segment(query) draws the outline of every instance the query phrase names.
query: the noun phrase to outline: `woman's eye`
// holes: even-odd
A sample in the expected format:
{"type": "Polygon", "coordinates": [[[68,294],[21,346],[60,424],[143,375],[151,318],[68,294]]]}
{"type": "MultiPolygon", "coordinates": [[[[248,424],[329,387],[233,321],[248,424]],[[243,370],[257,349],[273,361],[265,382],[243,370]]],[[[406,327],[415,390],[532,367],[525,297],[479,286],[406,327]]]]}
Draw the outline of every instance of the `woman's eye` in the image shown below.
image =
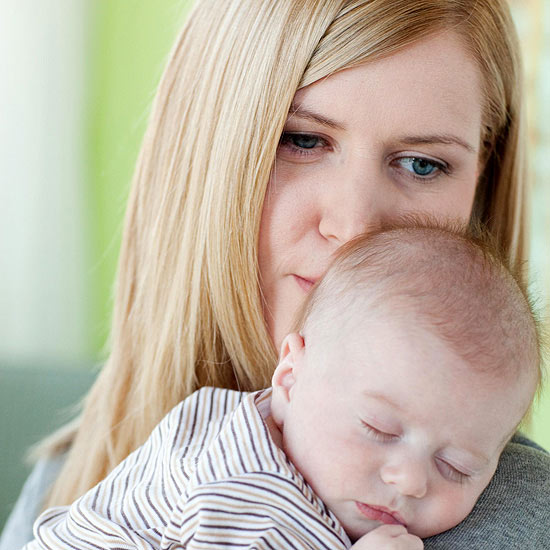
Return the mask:
{"type": "Polygon", "coordinates": [[[447,462],[441,459],[436,459],[438,469],[443,476],[447,479],[451,481],[459,483],[463,483],[469,479],[469,475],[459,470],[447,462]]]}
{"type": "Polygon", "coordinates": [[[402,169],[406,171],[416,179],[423,180],[427,180],[435,177],[441,173],[448,173],[448,167],[443,163],[426,158],[420,157],[409,156],[395,159],[393,162],[399,166],[402,169]]]}
{"type": "Polygon", "coordinates": [[[324,148],[327,144],[326,140],[316,135],[298,133],[284,132],[281,137],[279,144],[279,147],[283,147],[287,151],[289,151],[294,154],[305,156],[312,154],[317,149],[324,148]]]}
{"type": "Polygon", "coordinates": [[[384,442],[388,442],[395,441],[399,436],[395,434],[388,433],[375,428],[371,425],[363,421],[362,423],[363,427],[367,432],[370,437],[376,441],[384,442]]]}

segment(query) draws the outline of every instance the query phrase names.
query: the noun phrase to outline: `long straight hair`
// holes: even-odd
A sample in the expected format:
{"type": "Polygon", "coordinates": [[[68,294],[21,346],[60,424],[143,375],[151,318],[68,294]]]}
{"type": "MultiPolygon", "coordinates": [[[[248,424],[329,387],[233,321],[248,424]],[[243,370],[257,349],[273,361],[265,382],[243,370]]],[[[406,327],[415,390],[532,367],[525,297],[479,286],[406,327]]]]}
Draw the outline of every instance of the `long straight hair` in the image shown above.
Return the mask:
{"type": "Polygon", "coordinates": [[[525,188],[519,58],[514,29],[505,0],[300,0],[201,0],[191,13],[173,49],[158,90],[136,168],[126,215],[117,278],[110,356],[85,402],[81,419],[45,443],[51,453],[70,446],[69,456],[48,500],[48,506],[69,503],[99,481],[146,438],[156,423],[179,401],[204,384],[251,391],[268,385],[277,358],[265,327],[258,276],[257,243],[263,201],[279,140],[296,90],[343,69],[389,55],[435,32],[453,30],[461,37],[481,70],[485,99],[482,128],[484,169],[479,182],[473,216],[485,222],[513,265],[523,260],[525,248],[525,188]]]}

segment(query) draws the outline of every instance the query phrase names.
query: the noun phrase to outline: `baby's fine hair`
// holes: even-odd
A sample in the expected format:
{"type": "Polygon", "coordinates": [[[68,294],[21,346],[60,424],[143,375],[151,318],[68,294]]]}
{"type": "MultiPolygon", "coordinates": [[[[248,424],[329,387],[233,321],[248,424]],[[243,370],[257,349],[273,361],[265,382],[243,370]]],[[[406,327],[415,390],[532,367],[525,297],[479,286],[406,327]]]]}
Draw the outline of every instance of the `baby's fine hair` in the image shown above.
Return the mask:
{"type": "Polygon", "coordinates": [[[520,275],[513,273],[506,267],[501,254],[482,231],[466,229],[462,225],[409,219],[405,225],[385,227],[357,237],[342,247],[323,278],[311,293],[299,316],[296,328],[306,337],[311,326],[320,322],[341,323],[350,312],[362,312],[369,317],[380,311],[405,320],[413,330],[417,327],[432,330],[448,344],[453,351],[475,369],[491,372],[498,369],[498,376],[517,375],[531,368],[536,372],[538,386],[541,380],[541,352],[538,322],[520,275]]]}

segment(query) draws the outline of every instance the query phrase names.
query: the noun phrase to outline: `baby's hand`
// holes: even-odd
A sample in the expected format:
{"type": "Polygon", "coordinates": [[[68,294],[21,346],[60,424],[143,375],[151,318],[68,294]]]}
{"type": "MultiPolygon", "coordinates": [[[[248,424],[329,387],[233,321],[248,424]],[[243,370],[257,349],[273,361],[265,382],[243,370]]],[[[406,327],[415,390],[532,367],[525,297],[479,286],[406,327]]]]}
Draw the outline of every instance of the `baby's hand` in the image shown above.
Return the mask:
{"type": "Polygon", "coordinates": [[[359,539],[351,548],[353,550],[422,550],[424,547],[422,540],[416,536],[408,533],[405,527],[401,525],[383,525],[371,531],[359,539]]]}

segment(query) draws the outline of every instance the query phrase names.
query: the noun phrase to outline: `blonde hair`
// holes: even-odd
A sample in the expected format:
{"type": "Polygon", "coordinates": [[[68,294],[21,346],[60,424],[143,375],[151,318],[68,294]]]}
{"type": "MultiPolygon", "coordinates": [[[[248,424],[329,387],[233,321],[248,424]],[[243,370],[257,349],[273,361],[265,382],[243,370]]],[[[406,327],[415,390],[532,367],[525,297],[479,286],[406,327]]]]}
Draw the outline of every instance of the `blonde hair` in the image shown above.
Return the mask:
{"type": "Polygon", "coordinates": [[[514,264],[523,258],[525,209],[522,158],[520,76],[516,39],[505,0],[433,1],[387,0],[201,0],[192,12],[173,49],[159,87],[137,165],[127,211],[117,278],[110,356],[89,395],[78,427],[54,437],[47,445],[57,451],[70,443],[70,453],[49,498],[48,505],[69,503],[102,478],[144,440],[166,412],[195,389],[205,384],[251,390],[268,385],[276,359],[263,319],[257,269],[257,239],[262,205],[278,143],[295,91],[337,71],[390,54],[436,31],[453,29],[465,40],[483,73],[486,99],[483,134],[486,156],[474,213],[485,221],[514,264]]]}

